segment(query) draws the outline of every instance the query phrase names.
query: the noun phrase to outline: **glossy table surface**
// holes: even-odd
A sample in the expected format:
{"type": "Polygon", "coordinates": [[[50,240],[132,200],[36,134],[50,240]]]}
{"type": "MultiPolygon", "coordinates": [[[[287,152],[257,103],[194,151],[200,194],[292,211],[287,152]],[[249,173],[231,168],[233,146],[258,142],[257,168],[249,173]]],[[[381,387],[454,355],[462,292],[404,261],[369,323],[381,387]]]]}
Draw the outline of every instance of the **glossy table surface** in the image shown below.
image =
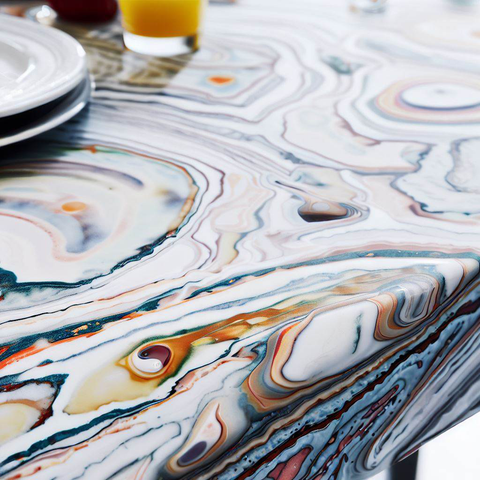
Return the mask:
{"type": "Polygon", "coordinates": [[[385,15],[362,16],[349,11],[345,2],[241,0],[235,5],[210,5],[203,48],[194,55],[161,60],[123,50],[120,24],[93,28],[65,27],[83,43],[97,87],[89,107],[67,124],[28,142],[0,150],[0,479],[234,479],[277,480],[366,478],[418,448],[424,442],[475,412],[479,408],[480,246],[480,28],[478,7],[456,7],[440,0],[392,2],[385,15]]]}

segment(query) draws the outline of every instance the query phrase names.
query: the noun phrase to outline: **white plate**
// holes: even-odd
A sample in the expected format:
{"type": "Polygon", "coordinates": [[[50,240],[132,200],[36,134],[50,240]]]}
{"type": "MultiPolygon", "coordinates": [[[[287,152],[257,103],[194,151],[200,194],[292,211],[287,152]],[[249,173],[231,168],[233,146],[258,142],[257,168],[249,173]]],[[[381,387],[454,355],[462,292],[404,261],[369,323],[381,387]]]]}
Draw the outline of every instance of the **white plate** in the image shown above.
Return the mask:
{"type": "Polygon", "coordinates": [[[40,25],[28,20],[7,15],[0,15],[0,118],[16,114],[39,106],[54,100],[75,88],[86,75],[86,55],[81,45],[73,38],[65,33],[58,30],[40,25]]]}
{"type": "Polygon", "coordinates": [[[61,98],[32,110],[20,113],[8,119],[9,122],[15,123],[20,123],[22,126],[18,128],[13,128],[7,132],[3,127],[0,131],[0,147],[8,145],[22,141],[32,137],[56,127],[70,119],[82,110],[88,102],[90,97],[91,91],[94,87],[93,83],[87,75],[76,87],[61,98]]]}

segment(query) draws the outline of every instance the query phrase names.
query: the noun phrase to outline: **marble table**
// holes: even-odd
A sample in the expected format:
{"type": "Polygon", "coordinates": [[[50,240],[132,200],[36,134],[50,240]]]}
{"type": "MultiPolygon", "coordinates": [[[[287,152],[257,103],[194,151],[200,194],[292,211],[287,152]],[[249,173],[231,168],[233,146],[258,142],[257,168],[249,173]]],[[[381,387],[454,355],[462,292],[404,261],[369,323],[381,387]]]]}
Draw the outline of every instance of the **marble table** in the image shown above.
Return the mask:
{"type": "Polygon", "coordinates": [[[239,0],[236,5],[211,5],[203,48],[195,55],[161,60],[123,51],[120,24],[95,28],[66,27],[86,48],[96,88],[90,107],[64,126],[21,145],[0,149],[0,478],[43,480],[238,479],[277,480],[366,478],[415,451],[421,444],[479,410],[480,394],[480,160],[480,28],[478,7],[460,7],[438,0],[392,2],[385,15],[361,16],[348,10],[347,2],[316,0],[239,0]]]}

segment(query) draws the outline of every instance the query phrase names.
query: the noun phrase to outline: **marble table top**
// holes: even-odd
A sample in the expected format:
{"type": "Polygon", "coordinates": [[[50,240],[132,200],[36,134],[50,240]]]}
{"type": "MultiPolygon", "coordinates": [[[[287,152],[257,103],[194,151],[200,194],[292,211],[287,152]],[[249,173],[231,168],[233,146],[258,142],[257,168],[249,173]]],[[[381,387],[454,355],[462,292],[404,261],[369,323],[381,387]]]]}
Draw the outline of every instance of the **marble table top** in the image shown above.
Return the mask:
{"type": "Polygon", "coordinates": [[[419,448],[424,442],[475,412],[480,403],[480,276],[480,7],[459,7],[442,0],[392,2],[384,15],[363,16],[347,10],[347,2],[316,0],[240,0],[234,5],[210,5],[203,48],[194,55],[168,59],[145,57],[123,50],[119,23],[94,29],[66,27],[85,46],[97,88],[89,107],[67,124],[35,139],[0,151],[0,479],[65,480],[250,479],[255,480],[364,479],[419,448]]]}

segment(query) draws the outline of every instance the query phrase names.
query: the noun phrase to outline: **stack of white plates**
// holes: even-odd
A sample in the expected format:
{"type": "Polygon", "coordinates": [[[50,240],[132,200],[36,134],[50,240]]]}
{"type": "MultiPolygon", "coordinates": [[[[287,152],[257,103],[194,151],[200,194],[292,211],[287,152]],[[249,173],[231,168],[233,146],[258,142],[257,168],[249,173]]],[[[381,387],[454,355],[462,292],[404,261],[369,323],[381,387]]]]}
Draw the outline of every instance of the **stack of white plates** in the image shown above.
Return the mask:
{"type": "Polygon", "coordinates": [[[85,52],[80,44],[70,36],[58,30],[40,25],[28,20],[7,15],[0,15],[0,147],[26,139],[55,127],[71,118],[85,106],[90,96],[91,84],[87,69],[85,52]]]}

